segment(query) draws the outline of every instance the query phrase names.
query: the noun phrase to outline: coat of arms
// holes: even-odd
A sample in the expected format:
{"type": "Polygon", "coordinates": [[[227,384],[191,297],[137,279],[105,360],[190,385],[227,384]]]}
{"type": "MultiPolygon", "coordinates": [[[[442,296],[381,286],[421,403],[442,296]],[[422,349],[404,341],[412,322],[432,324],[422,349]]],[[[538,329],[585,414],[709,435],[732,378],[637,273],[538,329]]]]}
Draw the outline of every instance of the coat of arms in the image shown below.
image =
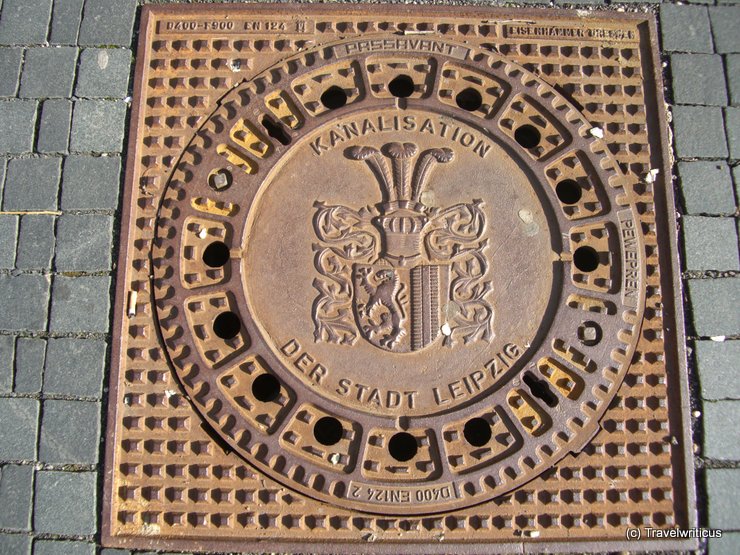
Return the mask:
{"type": "Polygon", "coordinates": [[[381,203],[356,209],[340,205],[315,204],[314,230],[320,242],[314,245],[316,269],[320,275],[312,283],[319,293],[312,306],[315,341],[353,345],[361,336],[376,347],[398,353],[419,351],[442,337],[443,345],[451,346],[460,339],[465,343],[492,340],[493,309],[487,298],[492,284],[487,280],[488,262],[484,255],[486,222],[480,199],[442,209],[425,206],[422,194],[435,165],[453,162],[454,152],[447,148],[432,148],[419,154],[416,144],[391,142],[378,149],[371,147],[351,147],[344,152],[349,159],[365,161],[380,185],[381,203]]]}

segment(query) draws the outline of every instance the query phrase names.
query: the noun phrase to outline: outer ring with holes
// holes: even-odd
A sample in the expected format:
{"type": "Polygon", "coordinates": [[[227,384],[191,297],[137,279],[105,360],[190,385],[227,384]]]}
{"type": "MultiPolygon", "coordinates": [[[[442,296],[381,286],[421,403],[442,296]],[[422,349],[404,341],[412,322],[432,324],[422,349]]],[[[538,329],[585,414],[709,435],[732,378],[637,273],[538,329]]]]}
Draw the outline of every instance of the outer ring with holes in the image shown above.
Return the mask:
{"type": "MultiPolygon", "coordinates": [[[[186,148],[168,184],[159,211],[152,255],[152,287],[160,330],[170,363],[198,412],[248,462],[292,489],[340,506],[384,514],[424,514],[467,506],[501,495],[534,478],[570,452],[578,452],[599,429],[599,421],[628,370],[643,316],[644,246],[635,232],[636,212],[619,167],[603,141],[591,135],[589,121],[549,85],[496,53],[436,39],[433,53],[409,50],[411,44],[392,35],[335,43],[294,57],[230,91],[186,148]],[[235,252],[252,202],[270,168],[312,132],[345,115],[363,110],[398,108],[397,97],[373,93],[362,70],[369,55],[433,57],[440,70],[418,95],[402,93],[405,107],[433,110],[472,125],[529,163],[569,240],[560,253],[559,270],[563,276],[560,305],[542,342],[529,348],[504,375],[498,388],[454,411],[401,420],[357,412],[309,388],[273,355],[248,309],[236,261],[204,263],[202,251],[218,239],[235,252]],[[341,72],[356,79],[356,86],[344,87],[346,101],[329,110],[318,98],[301,98],[297,84],[318,72],[341,72]],[[384,467],[392,443],[408,446],[411,437],[417,445],[408,462],[412,479],[400,481],[367,472],[369,459],[384,467]],[[475,86],[475,81],[447,80],[452,93],[440,86],[444,62],[496,85],[499,93],[479,106],[474,93],[459,94],[475,86]],[[555,410],[528,394],[527,372],[548,380],[560,400],[555,410]],[[323,417],[341,423],[341,439],[328,448],[310,430],[323,417]],[[572,203],[573,194],[559,193],[556,186],[579,166],[584,174],[576,177],[587,193],[572,203]],[[266,114],[294,139],[286,146],[257,127],[266,114]],[[560,329],[576,330],[581,342],[577,348],[557,337],[560,329]],[[547,149],[533,144],[532,129],[541,134],[554,133],[547,149]],[[264,392],[252,384],[266,374],[275,379],[264,392]],[[474,430],[483,420],[491,426],[491,438],[474,430]],[[596,263],[596,277],[577,269],[583,267],[596,263]],[[370,45],[371,51],[358,50],[359,44],[370,45]],[[220,174],[228,163],[233,171],[220,174]]],[[[403,466],[408,447],[392,463],[403,466]]]]}

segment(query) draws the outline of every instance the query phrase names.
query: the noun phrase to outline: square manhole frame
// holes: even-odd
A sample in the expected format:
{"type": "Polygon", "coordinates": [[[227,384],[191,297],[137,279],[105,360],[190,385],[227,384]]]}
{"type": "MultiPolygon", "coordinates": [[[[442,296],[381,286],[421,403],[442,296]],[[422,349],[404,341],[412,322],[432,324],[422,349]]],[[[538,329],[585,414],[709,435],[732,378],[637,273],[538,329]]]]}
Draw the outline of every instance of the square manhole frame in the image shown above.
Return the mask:
{"type": "MultiPolygon", "coordinates": [[[[134,81],[134,98],[130,117],[120,233],[121,243],[117,268],[110,370],[102,520],[102,544],[106,546],[142,549],[171,549],[203,551],[248,551],[261,550],[294,552],[337,553],[350,553],[370,551],[381,553],[413,552],[446,553],[453,550],[463,553],[489,553],[493,547],[499,552],[570,552],[695,550],[699,545],[698,538],[618,540],[537,541],[534,536],[515,541],[428,542],[396,543],[390,541],[367,544],[358,537],[353,541],[340,540],[311,543],[281,539],[269,541],[257,536],[245,539],[206,539],[153,536],[122,536],[115,533],[113,509],[114,465],[120,404],[119,389],[124,370],[121,349],[130,292],[125,281],[129,264],[128,251],[133,238],[132,203],[138,199],[136,178],[143,130],[141,114],[147,100],[144,65],[151,47],[150,34],[159,18],[166,16],[223,13],[261,17],[280,17],[303,16],[316,18],[343,15],[376,15],[371,10],[383,9],[380,15],[392,18],[423,16],[432,19],[438,16],[466,20],[527,18],[570,21],[578,17],[578,9],[501,8],[385,5],[247,4],[233,5],[192,5],[142,6],[134,81]]],[[[666,396],[672,407],[667,413],[670,429],[681,432],[681,448],[673,451],[671,461],[673,492],[680,500],[674,500],[675,511],[686,520],[680,524],[689,528],[697,527],[696,486],[693,456],[682,283],[680,277],[677,217],[672,179],[672,157],[663,88],[658,32],[654,14],[593,10],[594,17],[636,22],[643,26],[638,44],[643,67],[652,66],[644,82],[647,136],[651,161],[658,159],[659,178],[652,191],[655,205],[656,233],[661,250],[659,267],[662,293],[663,311],[665,374],[672,387],[667,387],[666,396]]]]}

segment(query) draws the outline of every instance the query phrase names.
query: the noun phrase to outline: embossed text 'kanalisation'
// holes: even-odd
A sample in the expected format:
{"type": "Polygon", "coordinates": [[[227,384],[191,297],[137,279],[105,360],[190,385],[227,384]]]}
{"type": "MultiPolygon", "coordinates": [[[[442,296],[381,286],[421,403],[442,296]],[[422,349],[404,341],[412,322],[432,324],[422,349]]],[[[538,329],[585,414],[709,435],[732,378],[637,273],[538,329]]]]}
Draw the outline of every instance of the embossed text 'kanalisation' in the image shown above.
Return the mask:
{"type": "Polygon", "coordinates": [[[486,157],[491,148],[491,143],[476,134],[448,121],[430,118],[420,118],[414,115],[397,116],[384,116],[370,117],[339,124],[311,141],[311,147],[316,156],[356,137],[362,137],[384,132],[405,132],[435,135],[449,140],[471,149],[482,158],[486,157]]]}

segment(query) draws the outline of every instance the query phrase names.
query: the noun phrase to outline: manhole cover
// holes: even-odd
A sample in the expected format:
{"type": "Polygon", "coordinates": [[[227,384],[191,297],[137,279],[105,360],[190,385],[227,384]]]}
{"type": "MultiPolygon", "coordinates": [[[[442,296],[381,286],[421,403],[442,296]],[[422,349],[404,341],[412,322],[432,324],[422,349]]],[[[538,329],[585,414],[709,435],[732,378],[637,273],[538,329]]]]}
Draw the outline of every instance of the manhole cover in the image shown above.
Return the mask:
{"type": "MultiPolygon", "coordinates": [[[[554,549],[618,548],[629,527],[685,528],[694,522],[689,433],[681,408],[686,406],[685,367],[673,304],[671,195],[662,184],[666,175],[651,42],[655,26],[643,16],[574,17],[568,12],[392,11],[382,16],[363,10],[272,8],[145,8],[137,72],[137,103],[127,185],[125,230],[119,279],[107,473],[105,535],[110,545],[246,549],[267,536],[289,550],[292,542],[318,542],[311,549],[341,550],[354,541],[393,551],[400,540],[423,550],[502,543],[547,542],[554,549]]],[[[692,547],[690,543],[645,540],[643,548],[692,547]]]]}

